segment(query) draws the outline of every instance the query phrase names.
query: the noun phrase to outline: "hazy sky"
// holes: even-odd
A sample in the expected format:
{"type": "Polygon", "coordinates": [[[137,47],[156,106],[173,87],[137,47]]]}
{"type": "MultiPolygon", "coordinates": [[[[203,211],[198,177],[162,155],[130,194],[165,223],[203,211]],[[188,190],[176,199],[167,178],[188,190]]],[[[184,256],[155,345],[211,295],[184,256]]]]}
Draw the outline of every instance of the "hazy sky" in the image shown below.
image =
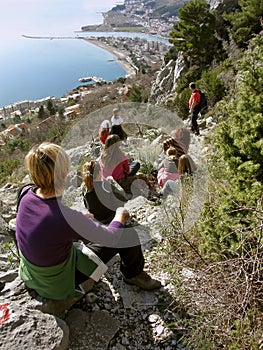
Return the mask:
{"type": "Polygon", "coordinates": [[[51,34],[56,35],[71,34],[76,30],[80,30],[81,26],[88,24],[95,24],[102,23],[102,19],[101,12],[105,12],[113,7],[116,3],[123,3],[123,1],[111,0],[0,0],[0,45],[6,42],[17,38],[23,34],[32,35],[42,35],[51,34]]]}

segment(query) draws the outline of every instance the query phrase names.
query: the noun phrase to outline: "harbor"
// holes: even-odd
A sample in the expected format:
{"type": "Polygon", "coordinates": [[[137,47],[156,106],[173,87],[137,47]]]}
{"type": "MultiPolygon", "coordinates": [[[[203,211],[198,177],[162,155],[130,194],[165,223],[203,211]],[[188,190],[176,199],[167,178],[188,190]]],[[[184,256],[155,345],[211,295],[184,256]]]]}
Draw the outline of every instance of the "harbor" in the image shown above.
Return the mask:
{"type": "Polygon", "coordinates": [[[106,82],[103,78],[95,76],[90,76],[86,77],[82,77],[78,79],[80,83],[81,82],[83,83],[87,82],[91,82],[92,81],[96,83],[101,83],[106,82]]]}

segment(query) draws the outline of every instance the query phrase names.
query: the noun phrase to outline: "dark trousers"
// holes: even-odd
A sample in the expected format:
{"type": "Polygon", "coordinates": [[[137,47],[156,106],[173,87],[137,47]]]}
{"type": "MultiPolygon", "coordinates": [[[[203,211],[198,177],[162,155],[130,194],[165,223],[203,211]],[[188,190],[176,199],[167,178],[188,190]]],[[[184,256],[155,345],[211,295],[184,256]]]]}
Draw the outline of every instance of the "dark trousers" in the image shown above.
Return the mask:
{"type": "Polygon", "coordinates": [[[129,172],[128,176],[135,176],[138,171],[140,168],[140,163],[138,162],[134,162],[130,163],[130,174],[129,172]]]}
{"type": "MultiPolygon", "coordinates": [[[[136,231],[132,228],[125,228],[123,236],[124,240],[119,242],[118,247],[105,247],[89,242],[85,242],[85,245],[93,251],[105,264],[111,260],[115,255],[119,254],[121,260],[120,265],[120,269],[122,273],[126,278],[130,278],[134,277],[143,271],[145,260],[142,251],[138,236],[136,231]]],[[[87,276],[76,270],[76,284],[82,283],[87,280],[87,276]]]]}
{"type": "Polygon", "coordinates": [[[192,132],[199,134],[197,133],[199,133],[199,129],[197,121],[199,112],[199,109],[195,109],[195,107],[191,115],[191,125],[192,123],[191,128],[192,132]]]}

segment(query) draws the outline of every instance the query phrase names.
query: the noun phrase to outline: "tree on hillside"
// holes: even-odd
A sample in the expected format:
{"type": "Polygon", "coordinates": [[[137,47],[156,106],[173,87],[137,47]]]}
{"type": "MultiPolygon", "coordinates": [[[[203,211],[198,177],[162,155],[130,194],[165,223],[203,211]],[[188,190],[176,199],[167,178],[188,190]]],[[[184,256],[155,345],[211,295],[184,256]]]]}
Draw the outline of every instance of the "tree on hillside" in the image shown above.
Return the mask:
{"type": "Polygon", "coordinates": [[[175,45],[177,51],[183,51],[185,56],[190,59],[190,65],[199,64],[202,66],[210,64],[216,55],[216,53],[218,57],[223,45],[216,36],[216,32],[217,24],[215,15],[210,11],[210,7],[206,0],[192,0],[187,3],[179,10],[178,15],[180,21],[174,24],[174,28],[170,35],[171,37],[169,41],[175,45]]]}
{"type": "MultiPolygon", "coordinates": [[[[214,185],[213,191],[211,190],[210,201],[204,214],[207,221],[202,229],[207,241],[211,240],[210,248],[220,247],[219,251],[223,251],[226,247],[229,251],[237,249],[243,240],[242,230],[247,227],[253,214],[251,208],[255,208],[262,197],[263,189],[263,137],[263,93],[262,89],[263,79],[263,37],[259,35],[251,42],[248,50],[238,64],[238,78],[236,86],[236,96],[229,102],[218,105],[219,114],[224,115],[224,120],[217,128],[214,139],[214,146],[215,152],[211,164],[211,172],[214,185]]],[[[257,231],[251,233],[250,240],[257,241],[257,231]]]]}
{"type": "Polygon", "coordinates": [[[56,113],[56,111],[53,104],[51,100],[49,99],[47,103],[47,108],[50,114],[51,115],[55,115],[56,113]]]}
{"type": "Polygon", "coordinates": [[[225,19],[229,20],[232,26],[231,31],[234,39],[239,46],[244,48],[248,46],[248,41],[252,38],[254,34],[258,34],[262,30],[263,12],[263,4],[262,0],[239,0],[239,4],[240,8],[238,11],[230,13],[225,15],[225,19]]]}
{"type": "Polygon", "coordinates": [[[46,116],[45,109],[44,111],[44,107],[42,104],[39,108],[38,114],[38,118],[40,119],[44,119],[46,116]]]}

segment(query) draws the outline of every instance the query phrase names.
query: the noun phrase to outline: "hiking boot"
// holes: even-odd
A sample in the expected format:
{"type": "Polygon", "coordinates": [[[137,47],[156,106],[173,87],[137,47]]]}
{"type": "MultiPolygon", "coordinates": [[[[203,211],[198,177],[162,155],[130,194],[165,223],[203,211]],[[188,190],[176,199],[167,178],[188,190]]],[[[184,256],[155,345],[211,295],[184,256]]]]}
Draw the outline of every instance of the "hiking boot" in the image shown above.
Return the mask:
{"type": "Polygon", "coordinates": [[[131,278],[127,278],[123,277],[124,282],[131,285],[135,285],[144,290],[149,290],[160,289],[162,286],[161,282],[152,278],[144,271],[141,272],[141,273],[136,276],[131,278]]]}

